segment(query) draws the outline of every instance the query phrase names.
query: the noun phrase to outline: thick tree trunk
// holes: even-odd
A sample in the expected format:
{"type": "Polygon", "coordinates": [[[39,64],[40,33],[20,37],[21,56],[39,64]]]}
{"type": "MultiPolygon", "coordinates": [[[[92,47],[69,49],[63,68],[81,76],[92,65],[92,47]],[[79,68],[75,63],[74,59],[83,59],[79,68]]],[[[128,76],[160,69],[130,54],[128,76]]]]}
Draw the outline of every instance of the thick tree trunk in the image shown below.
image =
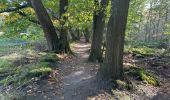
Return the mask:
{"type": "Polygon", "coordinates": [[[127,20],[129,4],[129,0],[112,0],[112,5],[111,14],[108,25],[106,39],[106,56],[104,62],[104,66],[101,66],[101,69],[103,78],[108,79],[123,79],[123,52],[124,46],[125,32],[127,20]]]}
{"type": "Polygon", "coordinates": [[[50,18],[46,10],[43,5],[41,0],[30,0],[30,2],[32,6],[35,11],[39,21],[42,27],[45,34],[46,39],[47,41],[48,47],[50,51],[58,51],[59,49],[59,40],[55,30],[55,27],[54,27],[50,18]]]}
{"type": "Polygon", "coordinates": [[[68,5],[68,0],[60,0],[60,22],[61,26],[60,33],[60,47],[59,47],[61,52],[64,53],[72,53],[70,47],[67,35],[68,35],[68,31],[65,25],[65,24],[68,19],[68,17],[63,15],[66,13],[68,5]]]}
{"type": "Polygon", "coordinates": [[[72,53],[71,50],[67,37],[68,30],[63,28],[62,28],[60,32],[60,48],[59,46],[61,53],[72,53]]]}
{"type": "MultiPolygon", "coordinates": [[[[105,15],[106,8],[108,4],[108,0],[102,0],[100,6],[101,4],[101,6],[98,11],[94,11],[93,22],[93,34],[92,43],[91,50],[89,58],[89,61],[95,62],[97,61],[102,62],[102,53],[101,49],[102,45],[103,35],[105,24],[105,19],[106,13],[105,15]]],[[[94,0],[94,1],[97,7],[99,5],[98,2],[98,0],[94,0]]]]}

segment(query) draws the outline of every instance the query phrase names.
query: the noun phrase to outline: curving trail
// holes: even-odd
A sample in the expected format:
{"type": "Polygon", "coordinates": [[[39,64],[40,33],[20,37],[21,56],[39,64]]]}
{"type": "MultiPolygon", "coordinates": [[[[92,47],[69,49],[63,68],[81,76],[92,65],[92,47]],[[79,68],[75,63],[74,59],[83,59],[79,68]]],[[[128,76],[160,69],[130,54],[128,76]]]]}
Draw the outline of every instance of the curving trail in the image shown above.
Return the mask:
{"type": "Polygon", "coordinates": [[[83,100],[90,99],[96,95],[100,95],[97,97],[100,97],[106,100],[108,96],[110,95],[106,93],[98,83],[99,82],[95,81],[95,76],[97,72],[99,65],[100,64],[93,63],[89,63],[87,62],[89,54],[90,45],[86,43],[77,43],[73,45],[73,50],[76,54],[76,56],[66,61],[62,61],[61,65],[61,69],[64,77],[63,78],[62,100],[83,100]]]}
{"type": "MultiPolygon", "coordinates": [[[[89,56],[90,44],[82,42],[80,42],[72,44],[72,49],[75,54],[75,56],[61,55],[57,55],[60,59],[58,64],[55,65],[59,67],[57,67],[52,74],[53,78],[57,79],[55,80],[51,79],[45,80],[40,81],[40,83],[36,82],[35,84],[31,84],[30,88],[34,90],[27,89],[28,92],[26,97],[22,100],[116,100],[169,100],[170,98],[170,83],[169,85],[170,79],[169,75],[170,69],[168,66],[165,70],[163,67],[162,71],[159,69],[155,72],[159,75],[157,76],[162,75],[161,72],[166,76],[160,87],[154,87],[132,79],[132,80],[135,84],[136,88],[132,91],[124,90],[113,89],[111,93],[112,88],[106,82],[98,80],[96,80],[96,75],[98,71],[99,65],[99,63],[90,63],[87,61],[89,56]],[[31,93],[34,92],[34,91],[35,88],[35,93],[31,93]]],[[[148,69],[155,71],[155,67],[144,66],[148,69]]],[[[126,58],[125,60],[130,60],[130,58],[126,58]]]]}

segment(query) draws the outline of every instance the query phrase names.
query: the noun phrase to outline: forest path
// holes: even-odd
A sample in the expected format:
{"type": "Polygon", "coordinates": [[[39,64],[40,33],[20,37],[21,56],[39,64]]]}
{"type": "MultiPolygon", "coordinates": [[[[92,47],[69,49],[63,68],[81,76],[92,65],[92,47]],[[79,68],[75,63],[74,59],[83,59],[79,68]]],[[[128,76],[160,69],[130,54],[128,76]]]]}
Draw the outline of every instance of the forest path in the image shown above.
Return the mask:
{"type": "Polygon", "coordinates": [[[69,58],[64,61],[61,61],[61,71],[63,75],[63,81],[62,98],[64,100],[84,100],[91,99],[92,96],[98,95],[104,99],[107,99],[105,98],[109,95],[104,91],[102,89],[100,85],[99,87],[97,81],[95,81],[95,77],[98,69],[99,64],[95,63],[89,63],[88,60],[89,52],[90,48],[90,44],[79,42],[80,43],[75,43],[72,48],[75,53],[76,56],[75,56],[70,59],[69,58]]]}

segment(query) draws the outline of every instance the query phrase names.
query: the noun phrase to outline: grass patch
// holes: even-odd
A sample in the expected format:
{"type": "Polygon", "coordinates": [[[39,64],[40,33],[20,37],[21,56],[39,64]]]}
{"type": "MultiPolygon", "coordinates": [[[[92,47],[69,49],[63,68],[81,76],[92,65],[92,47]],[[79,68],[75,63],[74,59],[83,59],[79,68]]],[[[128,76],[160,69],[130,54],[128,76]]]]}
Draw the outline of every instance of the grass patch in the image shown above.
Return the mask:
{"type": "Polygon", "coordinates": [[[160,84],[158,79],[156,78],[154,74],[150,72],[143,69],[141,69],[136,67],[132,67],[128,69],[125,69],[125,73],[130,76],[135,77],[140,80],[143,81],[144,81],[151,85],[155,86],[159,86],[159,84],[160,84]]]}
{"type": "Polygon", "coordinates": [[[54,67],[50,64],[53,62],[56,62],[57,61],[57,57],[56,54],[52,53],[43,53],[45,54],[41,54],[37,62],[29,64],[28,64],[21,66],[17,66],[13,65],[13,63],[7,60],[2,60],[4,61],[0,63],[0,69],[1,67],[0,72],[1,70],[6,71],[8,71],[5,69],[11,69],[11,71],[9,75],[2,80],[1,79],[0,83],[6,85],[13,83],[16,85],[20,85],[24,84],[28,82],[33,78],[36,77],[40,79],[41,78],[48,77],[48,75],[52,72],[53,68],[54,67]],[[14,67],[11,67],[12,66],[14,67]]]}
{"type": "Polygon", "coordinates": [[[40,62],[34,65],[31,65],[31,67],[28,74],[28,77],[32,76],[33,77],[37,76],[35,77],[41,77],[46,76],[52,72],[52,66],[47,62],[40,62]]]}
{"type": "Polygon", "coordinates": [[[0,59],[0,73],[3,72],[8,71],[6,70],[13,69],[11,67],[15,66],[13,65],[13,61],[8,60],[4,59],[0,59]]]}
{"type": "Polygon", "coordinates": [[[52,71],[54,67],[53,65],[54,65],[53,63],[57,61],[58,58],[57,57],[55,53],[41,53],[41,51],[37,51],[33,49],[32,50],[32,45],[36,45],[34,44],[32,44],[25,41],[23,41],[17,40],[19,41],[13,40],[0,40],[0,79],[0,84],[4,84],[4,86],[6,86],[10,84],[14,84],[14,86],[21,86],[28,83],[28,82],[32,81],[32,79],[36,77],[36,78],[40,79],[46,77],[50,76],[49,75],[52,71]],[[18,55],[20,55],[23,57],[18,57],[18,55]],[[15,53],[16,52],[18,53],[15,53]]]}
{"type": "Polygon", "coordinates": [[[40,57],[39,61],[42,62],[56,62],[58,59],[55,53],[47,53],[49,54],[44,54],[40,57]]]}
{"type": "Polygon", "coordinates": [[[0,43],[1,41],[0,46],[0,53],[3,53],[1,54],[6,53],[10,53],[16,51],[18,49],[18,45],[17,47],[14,43],[9,43],[9,42],[5,40],[1,40],[0,43]]]}
{"type": "Polygon", "coordinates": [[[123,51],[128,52],[133,52],[134,53],[143,55],[148,56],[157,55],[161,55],[162,54],[162,50],[160,49],[154,48],[150,48],[145,46],[134,48],[136,47],[129,46],[125,46],[125,50],[123,51]]]}
{"type": "Polygon", "coordinates": [[[37,62],[39,63],[30,64],[23,66],[17,67],[17,68],[12,74],[0,81],[0,83],[5,84],[3,85],[7,85],[11,83],[15,83],[15,85],[20,85],[24,84],[29,81],[34,77],[42,78],[43,77],[47,77],[52,71],[52,66],[49,66],[51,65],[47,62],[37,62]]]}

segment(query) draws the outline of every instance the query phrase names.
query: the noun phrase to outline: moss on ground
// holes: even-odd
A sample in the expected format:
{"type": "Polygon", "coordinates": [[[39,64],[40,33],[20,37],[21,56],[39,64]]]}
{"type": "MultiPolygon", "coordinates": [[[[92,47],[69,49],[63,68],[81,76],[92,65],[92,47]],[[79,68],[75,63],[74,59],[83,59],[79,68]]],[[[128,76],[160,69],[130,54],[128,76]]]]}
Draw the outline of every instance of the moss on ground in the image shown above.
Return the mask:
{"type": "Polygon", "coordinates": [[[39,61],[44,62],[56,62],[58,59],[55,53],[48,53],[46,54],[41,56],[39,60],[39,61]]]}
{"type": "Polygon", "coordinates": [[[158,86],[159,85],[159,81],[158,80],[155,76],[156,75],[154,75],[150,72],[144,70],[140,70],[139,73],[140,79],[147,82],[149,84],[153,85],[154,86],[158,86]]]}
{"type": "Polygon", "coordinates": [[[5,71],[8,70],[9,70],[9,68],[13,66],[13,62],[9,60],[1,59],[0,60],[0,73],[5,71]]]}
{"type": "Polygon", "coordinates": [[[161,55],[162,53],[161,49],[154,48],[144,47],[146,46],[136,48],[132,47],[129,47],[125,46],[125,52],[133,52],[134,53],[143,55],[148,56],[157,55],[161,55]]]}
{"type": "Polygon", "coordinates": [[[4,77],[4,79],[0,81],[0,83],[1,83],[5,85],[11,84],[12,83],[16,83],[14,84],[19,85],[24,84],[28,82],[33,78],[35,77],[40,78],[48,77],[49,75],[52,71],[54,67],[50,64],[53,62],[56,62],[57,60],[57,56],[55,54],[51,53],[46,53],[48,54],[43,55],[39,58],[37,62],[23,65],[24,66],[18,66],[10,67],[13,66],[13,63],[8,61],[9,60],[4,60],[4,62],[1,62],[0,65],[0,72],[1,70],[8,71],[4,69],[7,69],[5,68],[9,69],[13,69],[7,77],[4,77]]]}
{"type": "Polygon", "coordinates": [[[132,77],[136,77],[138,79],[142,81],[144,81],[151,85],[155,86],[159,86],[160,82],[159,84],[159,81],[152,72],[148,71],[147,71],[144,69],[139,68],[135,67],[132,67],[128,69],[125,69],[125,73],[130,76],[132,77]]]}

